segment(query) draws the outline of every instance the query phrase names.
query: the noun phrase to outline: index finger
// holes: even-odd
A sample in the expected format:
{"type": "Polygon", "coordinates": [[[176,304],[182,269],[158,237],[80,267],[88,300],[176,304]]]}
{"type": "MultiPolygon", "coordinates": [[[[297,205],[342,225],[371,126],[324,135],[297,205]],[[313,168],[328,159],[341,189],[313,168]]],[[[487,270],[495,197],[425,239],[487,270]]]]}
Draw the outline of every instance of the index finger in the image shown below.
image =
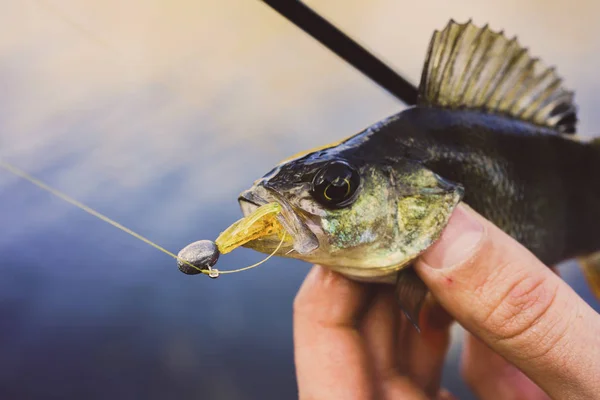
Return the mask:
{"type": "Polygon", "coordinates": [[[300,399],[367,399],[371,397],[373,381],[369,368],[368,353],[356,327],[356,323],[367,302],[367,290],[366,285],[351,281],[320,266],[314,266],[299,291],[294,304],[294,348],[297,378],[300,399]]]}

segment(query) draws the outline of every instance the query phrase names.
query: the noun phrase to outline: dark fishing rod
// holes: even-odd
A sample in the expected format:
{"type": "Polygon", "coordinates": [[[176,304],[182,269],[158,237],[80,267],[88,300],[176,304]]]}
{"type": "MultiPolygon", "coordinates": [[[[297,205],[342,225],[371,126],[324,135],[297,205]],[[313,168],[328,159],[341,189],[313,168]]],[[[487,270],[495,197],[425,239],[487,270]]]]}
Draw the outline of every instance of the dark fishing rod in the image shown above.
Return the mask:
{"type": "Polygon", "coordinates": [[[302,2],[298,0],[261,0],[281,15],[311,36],[372,80],[407,105],[415,105],[417,100],[417,88],[380,60],[302,2]]]}

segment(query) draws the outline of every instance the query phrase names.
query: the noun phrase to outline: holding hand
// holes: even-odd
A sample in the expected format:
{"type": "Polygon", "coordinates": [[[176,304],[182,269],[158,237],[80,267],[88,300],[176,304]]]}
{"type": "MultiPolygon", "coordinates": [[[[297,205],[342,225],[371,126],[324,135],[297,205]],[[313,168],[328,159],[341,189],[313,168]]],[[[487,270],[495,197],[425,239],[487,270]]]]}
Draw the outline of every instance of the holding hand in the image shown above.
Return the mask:
{"type": "Polygon", "coordinates": [[[449,343],[449,329],[453,317],[472,334],[467,337],[463,357],[463,376],[480,399],[600,399],[600,316],[554,273],[517,242],[466,206],[460,205],[454,213],[440,240],[416,262],[415,268],[439,303],[428,297],[421,316],[422,333],[418,334],[399,309],[392,286],[359,284],[319,266],[314,267],[301,288],[295,301],[294,320],[295,354],[300,400],[398,399],[452,399],[451,395],[440,388],[441,371],[449,343]]]}

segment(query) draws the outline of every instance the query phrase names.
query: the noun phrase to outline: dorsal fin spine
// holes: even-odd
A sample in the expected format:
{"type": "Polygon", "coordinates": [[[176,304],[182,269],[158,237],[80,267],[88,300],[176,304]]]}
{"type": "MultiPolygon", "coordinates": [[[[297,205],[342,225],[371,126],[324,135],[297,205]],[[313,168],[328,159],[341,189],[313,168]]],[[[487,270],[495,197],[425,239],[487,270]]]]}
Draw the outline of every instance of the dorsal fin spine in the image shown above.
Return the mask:
{"type": "MultiPolygon", "coordinates": [[[[539,85],[546,77],[551,71],[547,70],[537,77],[532,77],[533,74],[529,74],[525,80],[522,91],[518,93],[510,109],[510,112],[519,117],[521,117],[523,112],[523,104],[529,98],[535,98],[535,92],[539,90],[539,85]],[[528,82],[533,84],[527,85],[528,82]]],[[[536,58],[533,63],[531,68],[534,70],[540,61],[536,58]]]]}
{"type": "MultiPolygon", "coordinates": [[[[475,98],[478,92],[478,87],[474,83],[478,80],[485,65],[485,56],[488,52],[492,44],[491,42],[488,42],[486,46],[477,59],[477,63],[474,68],[474,72],[470,78],[467,83],[467,95],[466,99],[471,103],[475,103],[475,98]]],[[[481,33],[481,37],[479,38],[479,42],[483,39],[488,32],[490,27],[486,24],[481,33]]]]}
{"type": "MultiPolygon", "coordinates": [[[[499,81],[496,90],[491,95],[489,100],[490,104],[494,109],[498,108],[499,104],[506,96],[507,88],[509,92],[515,87],[505,83],[510,81],[518,72],[518,66],[520,62],[526,58],[527,53],[526,49],[522,49],[510,59],[508,69],[505,74],[502,75],[499,81]],[[500,90],[500,89],[504,83],[505,90],[500,90]]],[[[515,36],[512,41],[516,47],[519,47],[517,40],[515,36]]]]}
{"type": "Polygon", "coordinates": [[[535,99],[530,106],[523,110],[521,116],[525,119],[533,118],[537,114],[538,114],[541,107],[545,100],[550,99],[555,90],[559,88],[561,84],[561,80],[555,77],[554,81],[548,85],[548,89],[544,90],[537,94],[535,99]]]}
{"type": "Polygon", "coordinates": [[[454,50],[461,37],[461,33],[460,28],[457,28],[457,25],[449,26],[448,33],[446,36],[446,46],[451,46],[453,51],[449,52],[448,59],[442,64],[446,64],[444,70],[442,74],[442,79],[443,85],[440,85],[438,92],[438,97],[443,91],[453,90],[448,88],[451,84],[448,78],[453,72],[453,61],[456,57],[456,53],[454,50]],[[452,36],[452,27],[455,30],[459,30],[458,34],[452,36]]]}
{"type": "Polygon", "coordinates": [[[502,32],[494,32],[486,25],[482,28],[475,26],[470,20],[463,25],[451,20],[442,31],[435,31],[429,46],[419,89],[418,106],[430,106],[455,109],[470,109],[499,114],[529,122],[552,129],[559,133],[574,133],[577,119],[572,93],[563,88],[561,79],[553,68],[548,68],[539,60],[530,56],[528,50],[519,45],[516,36],[509,40],[502,32]]]}
{"type": "MultiPolygon", "coordinates": [[[[521,57],[526,52],[524,51],[520,53],[517,53],[511,57],[506,59],[501,65],[500,63],[494,74],[493,87],[487,97],[484,101],[484,104],[491,104],[492,100],[496,94],[498,98],[502,95],[501,93],[497,95],[498,92],[502,92],[501,88],[505,81],[510,77],[510,73],[514,67],[514,62],[515,58],[521,57]],[[505,73],[501,74],[499,71],[507,69],[505,73]]],[[[519,47],[515,37],[508,44],[508,48],[514,47],[518,48],[519,47]]]]}
{"type": "MultiPolygon", "coordinates": [[[[451,91],[450,98],[456,96],[460,91],[463,85],[463,80],[465,69],[459,70],[461,71],[456,71],[452,68],[452,73],[449,78],[451,87],[451,91]],[[458,73],[460,74],[454,79],[452,79],[453,74],[457,74],[458,73]]],[[[455,46],[460,45],[466,33],[466,29],[462,28],[458,34],[456,39],[455,46]]],[[[458,54],[458,52],[452,52],[454,53],[451,58],[453,65],[458,54]]]]}
{"type": "MultiPolygon", "coordinates": [[[[486,93],[488,92],[491,85],[494,82],[493,79],[489,79],[478,91],[475,100],[475,104],[482,107],[485,103],[486,97],[486,93]]],[[[497,36],[493,41],[491,41],[481,59],[482,68],[480,72],[482,72],[488,64],[487,63],[487,55],[493,50],[501,36],[497,36]]],[[[496,77],[498,73],[502,68],[504,64],[498,63],[495,67],[490,73],[491,77],[496,77]]],[[[496,85],[493,86],[496,87],[496,85]]]]}
{"type": "MultiPolygon", "coordinates": [[[[435,61],[433,66],[436,72],[443,66],[443,53],[438,53],[434,61],[435,61]]],[[[431,90],[433,98],[439,98],[440,86],[434,86],[429,89],[431,90]]],[[[446,29],[439,33],[439,41],[445,43],[448,35],[448,30],[446,29]]]]}
{"type": "MultiPolygon", "coordinates": [[[[518,80],[513,87],[507,94],[506,99],[502,104],[504,104],[504,108],[510,113],[512,112],[515,105],[519,100],[523,94],[527,89],[525,82],[530,79],[531,72],[528,72],[527,75],[521,75],[518,80]]],[[[534,67],[534,65],[537,61],[537,59],[530,59],[527,63],[524,69],[527,71],[531,71],[534,67]]],[[[526,56],[529,53],[526,51],[526,56]]]]}
{"type": "MultiPolygon", "coordinates": [[[[464,79],[466,73],[471,67],[475,58],[475,52],[471,51],[468,62],[466,68],[464,68],[462,72],[461,81],[464,81],[459,94],[459,102],[463,103],[468,91],[470,79],[468,77],[464,79]]],[[[471,45],[471,49],[479,46],[480,45],[483,34],[487,29],[488,25],[486,24],[483,29],[479,31],[475,39],[473,44],[471,45]]],[[[471,22],[469,19],[469,25],[471,22]]]]}

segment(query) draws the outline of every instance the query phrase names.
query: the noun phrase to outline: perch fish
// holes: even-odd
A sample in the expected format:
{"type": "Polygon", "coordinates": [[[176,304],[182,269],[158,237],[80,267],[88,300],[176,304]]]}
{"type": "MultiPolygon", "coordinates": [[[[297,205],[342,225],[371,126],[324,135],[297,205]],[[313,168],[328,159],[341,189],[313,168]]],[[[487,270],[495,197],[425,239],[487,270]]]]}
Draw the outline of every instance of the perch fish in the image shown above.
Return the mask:
{"type": "Polygon", "coordinates": [[[557,73],[532,56],[517,41],[486,27],[478,27],[470,21],[462,24],[452,21],[441,31],[436,31],[431,40],[421,78],[417,105],[389,117],[342,141],[300,154],[280,163],[239,196],[243,217],[217,239],[215,249],[196,253],[184,249],[180,254],[180,268],[188,262],[209,270],[214,264],[216,252],[226,253],[241,245],[263,253],[299,259],[325,266],[355,280],[396,284],[400,306],[414,324],[428,289],[411,268],[411,263],[437,240],[459,202],[466,203],[533,252],[542,261],[550,266],[575,257],[580,259],[586,276],[596,295],[600,296],[600,256],[594,254],[600,247],[600,140],[583,141],[574,135],[577,121],[573,92],[565,89],[557,73]]]}

